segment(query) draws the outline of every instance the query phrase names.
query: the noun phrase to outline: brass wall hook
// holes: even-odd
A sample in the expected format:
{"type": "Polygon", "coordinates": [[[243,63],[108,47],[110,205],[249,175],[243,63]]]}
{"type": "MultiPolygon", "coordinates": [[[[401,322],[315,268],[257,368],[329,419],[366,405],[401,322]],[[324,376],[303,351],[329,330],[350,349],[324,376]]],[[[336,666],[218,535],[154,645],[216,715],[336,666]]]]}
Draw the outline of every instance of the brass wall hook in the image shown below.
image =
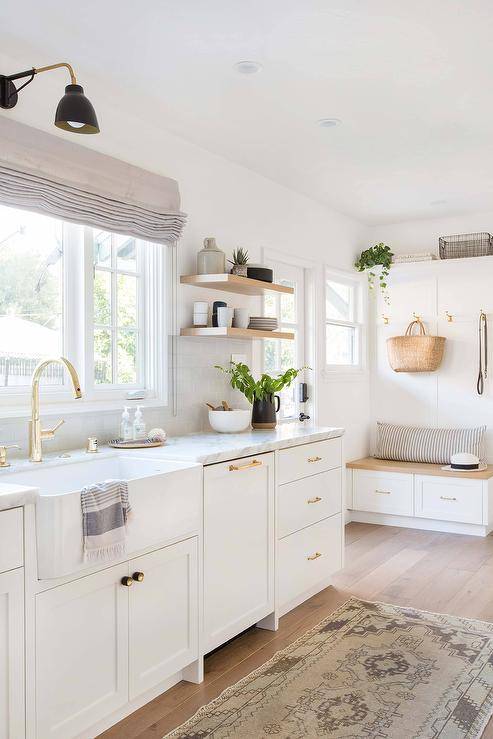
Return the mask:
{"type": "Polygon", "coordinates": [[[445,311],[446,318],[448,322],[453,322],[453,315],[449,314],[449,312],[447,311],[445,311]]]}
{"type": "Polygon", "coordinates": [[[413,312],[413,319],[417,321],[421,321],[422,319],[420,315],[413,312]]]}
{"type": "Polygon", "coordinates": [[[383,314],[382,313],[382,317],[384,325],[388,325],[389,323],[389,317],[383,314]]]}

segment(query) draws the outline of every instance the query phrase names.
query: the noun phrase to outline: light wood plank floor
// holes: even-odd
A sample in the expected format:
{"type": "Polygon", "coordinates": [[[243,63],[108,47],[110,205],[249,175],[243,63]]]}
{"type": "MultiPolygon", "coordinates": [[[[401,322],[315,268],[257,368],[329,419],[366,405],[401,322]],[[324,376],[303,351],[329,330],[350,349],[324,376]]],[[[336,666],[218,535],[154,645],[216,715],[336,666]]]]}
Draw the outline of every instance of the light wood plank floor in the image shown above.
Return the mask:
{"type": "MultiPolygon", "coordinates": [[[[199,707],[218,696],[220,692],[265,662],[277,651],[285,647],[329,614],[352,595],[367,599],[484,620],[493,621],[493,535],[483,538],[354,523],[346,527],[346,567],[335,579],[334,587],[328,588],[282,618],[278,632],[251,629],[207,658],[205,666],[205,681],[200,685],[181,682],[100,736],[105,739],[160,739],[169,731],[189,718],[199,707]]],[[[483,735],[483,739],[493,739],[493,719],[483,735]]]]}

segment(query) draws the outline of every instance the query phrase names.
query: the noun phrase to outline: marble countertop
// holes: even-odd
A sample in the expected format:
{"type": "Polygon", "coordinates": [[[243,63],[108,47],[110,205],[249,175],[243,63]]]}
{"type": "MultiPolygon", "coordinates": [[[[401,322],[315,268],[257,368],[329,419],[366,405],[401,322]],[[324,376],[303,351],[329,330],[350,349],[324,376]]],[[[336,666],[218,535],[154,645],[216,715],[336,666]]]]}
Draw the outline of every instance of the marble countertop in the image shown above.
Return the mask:
{"type": "Polygon", "coordinates": [[[0,511],[36,502],[38,496],[38,492],[36,488],[6,483],[0,483],[0,511]]]}
{"type": "Polygon", "coordinates": [[[179,461],[187,461],[200,463],[206,465],[222,462],[245,456],[296,446],[303,444],[343,436],[344,428],[334,427],[322,427],[308,426],[295,422],[296,423],[281,424],[272,430],[250,430],[235,434],[225,434],[214,432],[195,433],[177,437],[170,438],[163,447],[141,451],[147,456],[162,457],[179,461]]]}
{"type": "MultiPolygon", "coordinates": [[[[303,444],[342,436],[345,429],[337,427],[322,427],[308,426],[296,422],[280,425],[272,430],[250,430],[235,434],[223,434],[215,432],[196,433],[170,438],[163,447],[138,450],[124,450],[126,455],[159,459],[166,459],[207,465],[227,461],[246,456],[297,446],[303,444]]],[[[2,481],[2,476],[33,469],[28,459],[13,459],[11,467],[0,471],[0,510],[25,505],[36,501],[38,497],[38,489],[2,481]]],[[[65,453],[45,454],[42,467],[60,467],[88,459],[84,450],[73,450],[65,453]]],[[[123,452],[103,446],[97,454],[101,457],[116,456],[123,452]]]]}

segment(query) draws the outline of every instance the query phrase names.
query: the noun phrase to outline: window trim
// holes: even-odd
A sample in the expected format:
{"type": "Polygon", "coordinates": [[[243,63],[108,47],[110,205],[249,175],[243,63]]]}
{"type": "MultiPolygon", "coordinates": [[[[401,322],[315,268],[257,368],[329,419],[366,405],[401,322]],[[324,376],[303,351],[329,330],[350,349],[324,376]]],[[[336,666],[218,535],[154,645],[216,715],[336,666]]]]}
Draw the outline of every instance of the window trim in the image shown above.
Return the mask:
{"type": "Polygon", "coordinates": [[[367,294],[364,289],[364,276],[332,268],[326,265],[324,272],[324,292],[323,369],[324,378],[349,378],[353,376],[359,376],[367,372],[368,368],[367,325],[367,294]],[[358,362],[354,364],[327,364],[327,344],[326,329],[327,325],[336,325],[352,327],[355,329],[358,345],[358,362]],[[354,289],[354,312],[353,321],[347,321],[327,318],[327,294],[329,281],[333,281],[348,285],[354,289]]]}
{"type": "MultiPolygon", "coordinates": [[[[75,403],[69,384],[65,383],[63,387],[43,386],[41,390],[43,416],[62,412],[73,413],[118,410],[128,400],[127,393],[137,389],[145,389],[145,397],[138,403],[144,407],[164,407],[168,405],[168,354],[167,350],[169,311],[169,249],[162,245],[136,239],[145,251],[145,258],[141,273],[145,288],[142,292],[139,307],[143,320],[143,383],[122,386],[98,387],[92,380],[93,364],[91,360],[93,319],[92,292],[93,270],[91,229],[63,221],[62,301],[63,309],[62,348],[61,353],[72,361],[78,372],[82,389],[82,398],[75,403]],[[86,339],[82,342],[76,341],[75,337],[82,335],[86,339]]],[[[30,385],[0,388],[1,416],[7,418],[23,418],[29,415],[31,391],[30,385]]]]}
{"type": "MultiPolygon", "coordinates": [[[[311,423],[316,424],[318,416],[318,403],[319,381],[318,372],[314,371],[319,365],[319,323],[318,319],[320,294],[320,263],[312,259],[297,257],[276,249],[263,247],[262,252],[262,261],[266,264],[278,262],[303,269],[304,275],[304,300],[303,304],[304,320],[303,328],[304,342],[304,364],[313,369],[296,381],[306,381],[309,387],[309,400],[303,409],[311,418],[311,423]]],[[[254,342],[254,360],[253,365],[258,371],[262,371],[263,365],[263,341],[254,342]],[[261,349],[255,345],[260,345],[261,349]]],[[[279,419],[278,424],[293,423],[292,419],[279,419]]]]}

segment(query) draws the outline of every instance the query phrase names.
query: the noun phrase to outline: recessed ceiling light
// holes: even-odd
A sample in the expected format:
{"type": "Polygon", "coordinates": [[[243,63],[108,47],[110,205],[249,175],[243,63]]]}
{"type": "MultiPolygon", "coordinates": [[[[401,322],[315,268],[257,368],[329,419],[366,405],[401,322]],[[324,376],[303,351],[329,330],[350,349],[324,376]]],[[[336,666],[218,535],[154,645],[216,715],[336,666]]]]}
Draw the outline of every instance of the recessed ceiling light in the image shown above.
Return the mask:
{"type": "Polygon", "coordinates": [[[336,126],[340,124],[341,123],[340,119],[336,118],[322,118],[317,121],[318,125],[323,128],[331,128],[336,126]]]}
{"type": "Polygon", "coordinates": [[[255,74],[262,70],[262,64],[258,62],[250,60],[244,60],[236,63],[235,67],[238,72],[245,75],[250,75],[255,74]]]}

